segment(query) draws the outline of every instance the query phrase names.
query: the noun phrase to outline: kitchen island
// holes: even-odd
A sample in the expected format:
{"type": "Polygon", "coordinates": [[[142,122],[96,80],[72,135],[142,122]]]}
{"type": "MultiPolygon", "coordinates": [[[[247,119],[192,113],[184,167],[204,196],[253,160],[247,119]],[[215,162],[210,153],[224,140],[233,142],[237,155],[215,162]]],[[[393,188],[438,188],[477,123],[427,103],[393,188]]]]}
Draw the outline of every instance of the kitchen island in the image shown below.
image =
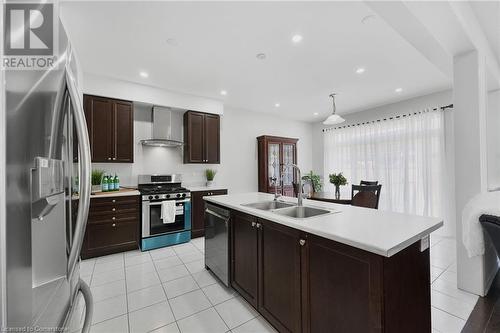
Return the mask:
{"type": "MultiPolygon", "coordinates": [[[[261,193],[248,193],[205,197],[208,202],[231,210],[229,239],[230,249],[230,284],[272,324],[281,332],[431,332],[429,234],[444,225],[441,219],[415,216],[336,204],[305,200],[303,205],[326,210],[325,214],[306,218],[295,218],[281,214],[287,209],[267,210],[253,208],[247,204],[273,201],[273,195],[261,193]]],[[[296,202],[295,198],[284,198],[291,203],[296,202]]]]}

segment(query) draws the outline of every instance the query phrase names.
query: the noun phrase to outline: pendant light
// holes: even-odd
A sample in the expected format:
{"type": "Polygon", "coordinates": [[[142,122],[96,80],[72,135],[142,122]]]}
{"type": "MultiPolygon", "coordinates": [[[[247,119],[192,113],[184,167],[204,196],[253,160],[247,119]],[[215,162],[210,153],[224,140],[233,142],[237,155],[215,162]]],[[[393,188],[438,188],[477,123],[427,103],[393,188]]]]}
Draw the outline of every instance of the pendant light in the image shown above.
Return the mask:
{"type": "Polygon", "coordinates": [[[322,123],[325,125],[332,125],[339,124],[345,121],[342,117],[336,114],[335,95],[337,94],[333,93],[328,96],[332,98],[333,106],[333,111],[331,115],[322,123]]]}

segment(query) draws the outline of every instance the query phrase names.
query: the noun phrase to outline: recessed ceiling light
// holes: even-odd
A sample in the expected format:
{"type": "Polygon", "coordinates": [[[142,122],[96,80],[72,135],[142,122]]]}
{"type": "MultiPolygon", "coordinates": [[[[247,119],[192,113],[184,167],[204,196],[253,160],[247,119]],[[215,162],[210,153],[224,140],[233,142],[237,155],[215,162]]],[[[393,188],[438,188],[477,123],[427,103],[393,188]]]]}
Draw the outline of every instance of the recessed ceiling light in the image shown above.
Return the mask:
{"type": "Polygon", "coordinates": [[[277,108],[280,107],[280,103],[275,103],[275,107],[277,108]]]}
{"type": "Polygon", "coordinates": [[[222,96],[226,96],[227,95],[227,91],[225,90],[221,90],[220,93],[222,96]]]}
{"type": "Polygon", "coordinates": [[[356,73],[359,74],[361,74],[365,72],[365,68],[361,67],[359,67],[356,69],[356,73]]]}
{"type": "Polygon", "coordinates": [[[396,88],[395,91],[397,93],[401,93],[403,90],[403,88],[396,88]]]}
{"type": "Polygon", "coordinates": [[[303,38],[302,35],[297,34],[292,37],[292,41],[293,43],[297,43],[301,42],[303,38]]]}
{"type": "Polygon", "coordinates": [[[318,112],[314,112],[313,114],[314,116],[318,116],[320,114],[318,112]]]}
{"type": "Polygon", "coordinates": [[[166,41],[166,43],[172,46],[177,46],[178,44],[177,40],[174,38],[168,38],[166,41]]]}
{"type": "Polygon", "coordinates": [[[146,78],[149,76],[147,72],[141,71],[139,74],[141,77],[146,78]]]}
{"type": "Polygon", "coordinates": [[[260,60],[262,60],[266,59],[266,54],[264,53],[258,53],[257,55],[256,53],[256,58],[260,60]]]}

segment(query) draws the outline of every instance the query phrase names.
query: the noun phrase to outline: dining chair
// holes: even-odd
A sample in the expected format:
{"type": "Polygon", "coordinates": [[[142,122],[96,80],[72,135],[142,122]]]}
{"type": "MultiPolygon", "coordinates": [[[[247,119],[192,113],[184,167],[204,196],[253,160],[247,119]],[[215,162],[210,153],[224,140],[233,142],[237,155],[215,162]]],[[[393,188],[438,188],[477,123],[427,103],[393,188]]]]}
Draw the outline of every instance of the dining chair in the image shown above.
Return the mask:
{"type": "Polygon", "coordinates": [[[361,180],[360,183],[360,185],[378,185],[378,181],[369,181],[361,180]]]}
{"type": "Polygon", "coordinates": [[[378,206],[380,197],[380,193],[382,185],[352,185],[351,196],[352,200],[351,201],[351,205],[361,207],[369,208],[378,209],[378,206]]]}

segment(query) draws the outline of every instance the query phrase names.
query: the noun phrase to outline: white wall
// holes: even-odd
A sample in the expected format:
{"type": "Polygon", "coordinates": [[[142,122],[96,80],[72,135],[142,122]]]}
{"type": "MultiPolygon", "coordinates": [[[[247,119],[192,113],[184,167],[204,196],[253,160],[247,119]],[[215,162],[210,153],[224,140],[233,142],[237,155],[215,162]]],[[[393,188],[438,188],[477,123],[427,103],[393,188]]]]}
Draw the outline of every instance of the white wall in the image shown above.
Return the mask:
{"type": "Polygon", "coordinates": [[[495,91],[489,92],[488,97],[487,122],[488,142],[487,140],[488,174],[488,189],[493,190],[500,190],[500,89],[495,91]]]}
{"type": "Polygon", "coordinates": [[[222,114],[224,109],[222,101],[207,98],[183,93],[175,92],[151,86],[96,75],[89,73],[84,73],[83,80],[83,89],[84,93],[89,94],[147,103],[162,106],[166,106],[184,109],[195,110],[209,113],[222,114]]]}
{"type": "MultiPolygon", "coordinates": [[[[312,163],[311,149],[312,139],[312,125],[308,123],[284,119],[262,113],[226,108],[224,114],[221,118],[221,165],[211,165],[183,164],[181,148],[146,147],[139,144],[141,139],[151,138],[151,107],[143,104],[134,104],[134,163],[94,163],[92,167],[104,169],[109,172],[118,174],[123,185],[137,185],[138,174],[169,173],[182,173],[184,185],[200,185],[204,183],[204,170],[209,167],[219,170],[214,183],[225,186],[232,192],[240,192],[257,191],[257,136],[266,134],[270,135],[289,136],[299,138],[298,147],[298,162],[305,172],[310,170],[312,163]]],[[[178,126],[182,126],[182,113],[174,114],[173,122],[178,126]]]]}
{"type": "Polygon", "coordinates": [[[257,174],[257,142],[256,138],[261,135],[271,135],[298,138],[298,164],[303,173],[308,172],[312,167],[312,154],[311,150],[312,142],[312,124],[283,118],[261,113],[226,107],[223,118],[222,127],[221,148],[222,154],[221,169],[224,175],[222,181],[228,184],[231,191],[238,192],[257,191],[258,187],[257,174]]]}
{"type": "MultiPolygon", "coordinates": [[[[449,90],[414,98],[354,113],[341,115],[346,121],[340,125],[350,125],[378,119],[381,119],[422,110],[426,108],[447,105],[452,103],[452,91],[449,90]]],[[[447,180],[449,196],[447,197],[446,208],[450,215],[448,223],[442,228],[437,231],[437,234],[449,237],[454,237],[455,233],[455,221],[454,172],[454,140],[453,111],[445,111],[445,145],[447,172],[448,179],[447,180]]],[[[313,125],[313,168],[315,172],[322,176],[324,175],[323,138],[322,129],[329,126],[325,126],[320,122],[313,125]]]]}

